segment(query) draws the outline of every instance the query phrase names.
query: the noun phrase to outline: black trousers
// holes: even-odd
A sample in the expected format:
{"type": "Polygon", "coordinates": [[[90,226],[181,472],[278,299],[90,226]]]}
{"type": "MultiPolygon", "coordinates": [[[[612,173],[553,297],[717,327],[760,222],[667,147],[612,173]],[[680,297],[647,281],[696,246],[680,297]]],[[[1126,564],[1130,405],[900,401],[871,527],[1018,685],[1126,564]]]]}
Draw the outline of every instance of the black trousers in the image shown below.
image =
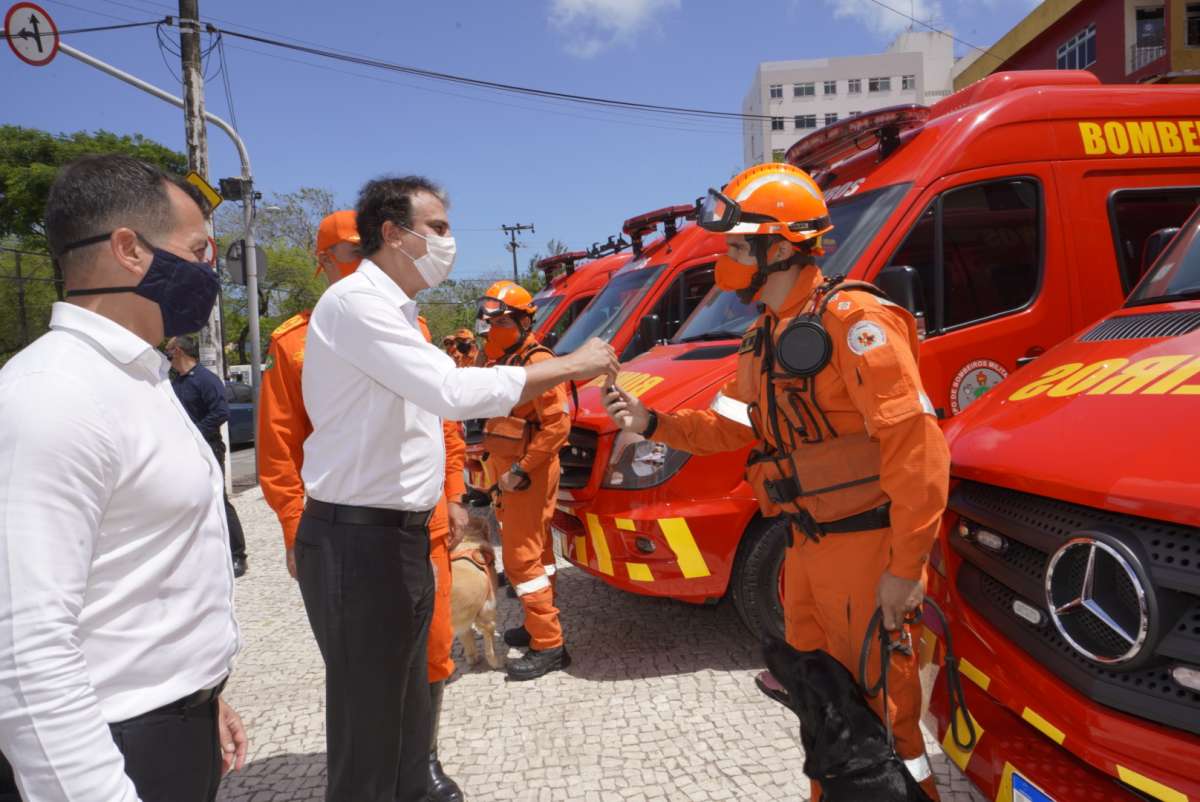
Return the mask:
{"type": "MultiPolygon", "coordinates": [[[[142,802],[214,802],[221,778],[222,759],[218,742],[217,705],[215,701],[183,711],[148,713],[110,726],[114,742],[125,758],[125,773],[132,780],[142,802]]],[[[0,755],[0,802],[21,802],[7,761],[0,755]]]]}
{"type": "Polygon", "coordinates": [[[326,717],[328,776],[327,802],[422,802],[427,794],[429,749],[432,723],[427,667],[427,638],[435,598],[428,525],[407,527],[329,523],[306,509],[298,530],[295,551],[299,584],[309,621],[326,665],[326,717]]]}
{"type": "MultiPolygon", "coordinates": [[[[231,557],[245,559],[247,555],[243,529],[236,510],[229,500],[228,494],[223,491],[223,500],[228,522],[231,551],[231,557]]],[[[206,439],[212,449],[218,463],[221,467],[223,478],[225,473],[225,457],[226,451],[224,441],[219,436],[214,439],[206,439]]]]}

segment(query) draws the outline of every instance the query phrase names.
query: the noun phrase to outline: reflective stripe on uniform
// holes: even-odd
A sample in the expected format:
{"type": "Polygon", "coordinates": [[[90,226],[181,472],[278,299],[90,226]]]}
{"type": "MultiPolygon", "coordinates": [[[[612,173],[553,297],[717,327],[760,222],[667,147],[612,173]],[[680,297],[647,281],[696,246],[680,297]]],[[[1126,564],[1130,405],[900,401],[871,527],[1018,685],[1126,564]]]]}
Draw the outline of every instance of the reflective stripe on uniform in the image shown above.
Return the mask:
{"type": "Polygon", "coordinates": [[[556,564],[551,563],[542,565],[547,576],[552,576],[556,574],[556,564]]]}
{"type": "Polygon", "coordinates": [[[519,583],[513,587],[518,598],[550,587],[550,581],[548,576],[543,574],[530,580],[519,583]]]}
{"type": "Polygon", "coordinates": [[[936,410],[931,401],[924,391],[919,391],[920,402],[924,413],[937,418],[936,410]]]}
{"type": "Polygon", "coordinates": [[[919,783],[930,777],[932,774],[931,767],[927,755],[921,755],[920,757],[906,760],[903,761],[907,769],[915,781],[919,783]]]}
{"type": "Polygon", "coordinates": [[[751,424],[749,417],[747,404],[725,395],[722,391],[718,393],[709,408],[721,416],[750,428],[751,424]]]}

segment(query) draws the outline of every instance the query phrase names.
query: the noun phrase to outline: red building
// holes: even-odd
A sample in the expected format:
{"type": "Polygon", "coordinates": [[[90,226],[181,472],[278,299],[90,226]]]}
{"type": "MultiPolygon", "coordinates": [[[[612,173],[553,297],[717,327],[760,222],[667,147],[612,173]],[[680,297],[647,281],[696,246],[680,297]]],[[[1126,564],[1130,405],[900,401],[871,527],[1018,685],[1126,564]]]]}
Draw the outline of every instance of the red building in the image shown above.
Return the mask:
{"type": "Polygon", "coordinates": [[[1046,0],[985,52],[976,52],[961,60],[955,69],[954,88],[959,89],[996,71],[1034,69],[1090,69],[1105,83],[1161,82],[1200,82],[1200,0],[1046,0]]]}

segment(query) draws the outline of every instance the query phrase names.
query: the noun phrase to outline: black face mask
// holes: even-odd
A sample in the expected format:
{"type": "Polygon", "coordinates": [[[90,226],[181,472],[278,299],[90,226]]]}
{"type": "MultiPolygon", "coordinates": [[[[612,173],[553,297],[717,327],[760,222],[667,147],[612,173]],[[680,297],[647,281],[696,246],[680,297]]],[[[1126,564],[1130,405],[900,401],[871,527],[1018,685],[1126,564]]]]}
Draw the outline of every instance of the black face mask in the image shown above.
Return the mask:
{"type": "MultiPolygon", "coordinates": [[[[138,285],[70,290],[66,297],[131,292],[153,301],[159,306],[162,317],[164,336],[171,337],[198,331],[206,325],[220,290],[220,283],[215,271],[208,263],[191,261],[154,246],[138,233],[139,239],[153,250],[154,257],[148,269],[138,285]]],[[[59,257],[71,250],[105,241],[112,237],[111,232],[66,244],[58,253],[59,257]]]]}
{"type": "Polygon", "coordinates": [[[456,341],[456,347],[459,352],[464,355],[469,354],[472,348],[472,344],[470,342],[462,341],[456,341]]]}

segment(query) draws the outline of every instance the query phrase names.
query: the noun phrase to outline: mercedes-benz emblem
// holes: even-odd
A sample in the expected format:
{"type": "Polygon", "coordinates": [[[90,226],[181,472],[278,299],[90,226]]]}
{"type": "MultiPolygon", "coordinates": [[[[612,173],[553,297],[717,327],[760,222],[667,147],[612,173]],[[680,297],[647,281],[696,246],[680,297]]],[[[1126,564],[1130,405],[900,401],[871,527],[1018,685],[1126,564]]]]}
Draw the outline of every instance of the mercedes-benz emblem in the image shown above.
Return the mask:
{"type": "Polygon", "coordinates": [[[1050,559],[1045,578],[1045,590],[1052,621],[1061,636],[1078,652],[1093,661],[1107,665],[1119,665],[1133,660],[1142,650],[1150,629],[1150,610],[1146,589],[1139,575],[1125,555],[1109,544],[1091,537],[1081,536],[1072,539],[1058,549],[1050,559]]]}

